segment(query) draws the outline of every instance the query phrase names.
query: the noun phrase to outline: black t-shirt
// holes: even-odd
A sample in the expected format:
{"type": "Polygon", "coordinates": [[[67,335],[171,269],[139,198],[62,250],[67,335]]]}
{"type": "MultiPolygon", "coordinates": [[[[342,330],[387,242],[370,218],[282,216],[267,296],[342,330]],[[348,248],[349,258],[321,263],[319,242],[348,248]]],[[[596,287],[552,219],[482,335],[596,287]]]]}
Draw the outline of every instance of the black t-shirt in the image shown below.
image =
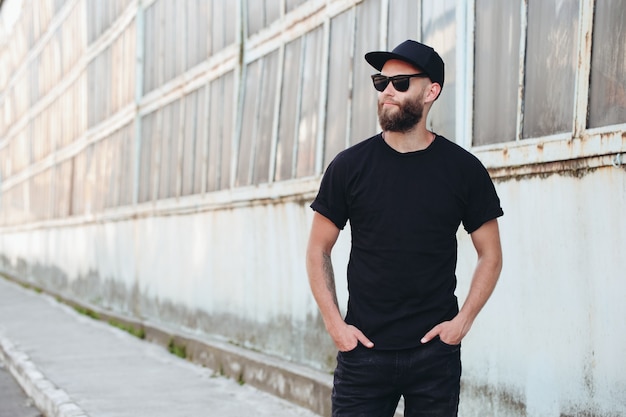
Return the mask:
{"type": "Polygon", "coordinates": [[[455,296],[457,251],[456,233],[460,223],[470,234],[486,222],[503,214],[497,194],[487,171],[477,158],[461,147],[438,135],[426,150],[401,154],[386,144],[382,136],[378,134],[339,153],[326,170],[318,194],[311,207],[342,229],[350,221],[352,244],[347,274],[349,298],[346,322],[355,326],[374,342],[376,349],[401,349],[419,346],[421,338],[435,325],[453,318],[458,312],[458,304],[455,296]]]}

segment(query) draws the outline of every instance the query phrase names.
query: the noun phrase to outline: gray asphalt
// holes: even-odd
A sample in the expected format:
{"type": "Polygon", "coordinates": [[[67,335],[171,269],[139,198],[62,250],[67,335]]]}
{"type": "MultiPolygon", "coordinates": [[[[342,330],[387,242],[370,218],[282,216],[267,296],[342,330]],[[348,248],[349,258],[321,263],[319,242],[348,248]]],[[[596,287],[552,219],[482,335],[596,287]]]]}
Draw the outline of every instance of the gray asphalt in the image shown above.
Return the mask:
{"type": "Polygon", "coordinates": [[[32,400],[25,393],[14,378],[11,373],[7,371],[4,363],[0,360],[0,417],[41,417],[42,415],[34,405],[32,400]]]}
{"type": "MultiPolygon", "coordinates": [[[[135,417],[146,416],[155,417],[212,416],[229,417],[250,416],[285,417],[289,416],[320,417],[309,410],[234,380],[218,375],[213,371],[172,355],[162,347],[139,339],[106,323],[89,318],[50,297],[19,286],[0,277],[0,360],[19,382],[33,402],[46,416],[73,417],[135,417]]],[[[38,411],[32,407],[28,407],[34,414],[24,414],[23,417],[39,416],[38,411]]],[[[6,414],[7,410],[1,410],[0,415],[23,416],[19,414],[6,414]]],[[[2,402],[0,409],[9,407],[2,402]]]]}

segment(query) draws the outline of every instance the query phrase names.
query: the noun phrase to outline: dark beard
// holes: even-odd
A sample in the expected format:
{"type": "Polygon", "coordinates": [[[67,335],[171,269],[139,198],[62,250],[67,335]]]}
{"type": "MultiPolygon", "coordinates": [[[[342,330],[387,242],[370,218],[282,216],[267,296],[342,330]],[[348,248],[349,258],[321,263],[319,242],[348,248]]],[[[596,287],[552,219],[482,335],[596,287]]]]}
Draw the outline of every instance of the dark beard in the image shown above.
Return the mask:
{"type": "Polygon", "coordinates": [[[385,131],[390,131],[394,132],[405,133],[413,129],[419,122],[422,118],[423,112],[423,107],[417,99],[399,105],[399,112],[387,112],[383,111],[383,106],[379,101],[378,106],[378,117],[381,128],[385,131]]]}

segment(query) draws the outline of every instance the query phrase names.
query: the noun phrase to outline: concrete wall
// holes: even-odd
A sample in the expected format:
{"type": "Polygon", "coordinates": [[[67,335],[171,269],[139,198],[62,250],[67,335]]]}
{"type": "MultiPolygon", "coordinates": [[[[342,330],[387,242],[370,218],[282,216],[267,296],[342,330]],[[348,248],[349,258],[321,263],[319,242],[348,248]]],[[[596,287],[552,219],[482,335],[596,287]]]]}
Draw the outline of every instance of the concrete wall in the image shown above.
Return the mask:
{"type": "MultiPolygon", "coordinates": [[[[496,183],[506,215],[500,221],[504,254],[504,267],[497,289],[467,337],[463,347],[465,395],[470,401],[463,404],[468,415],[587,416],[617,416],[626,413],[626,327],[625,282],[626,224],[622,219],[626,202],[626,171],[622,168],[607,167],[579,176],[558,174],[496,183]]],[[[461,256],[459,265],[460,293],[466,293],[468,271],[474,261],[470,240],[465,236],[460,240],[461,256]]]]}
{"type": "MultiPolygon", "coordinates": [[[[578,176],[562,174],[496,182],[506,215],[500,221],[505,263],[498,287],[463,344],[464,365],[462,415],[543,416],[618,416],[626,410],[626,311],[623,255],[626,251],[626,226],[619,220],[626,205],[626,173],[623,168],[606,167],[578,176]]],[[[333,370],[335,352],[325,332],[308,287],[303,260],[311,214],[306,200],[252,205],[230,209],[17,231],[5,231],[0,237],[2,268],[30,281],[101,306],[157,322],[174,323],[251,348],[324,370],[333,370]]],[[[469,237],[461,230],[458,235],[460,252],[458,296],[463,300],[476,257],[469,237]]],[[[345,268],[349,249],[349,230],[344,231],[334,253],[341,305],[346,305],[345,268]]]]}
{"type": "Polygon", "coordinates": [[[0,251],[6,271],[39,285],[88,302],[142,318],[185,326],[244,346],[315,366],[329,369],[334,360],[329,341],[320,330],[315,303],[310,294],[303,260],[311,211],[305,201],[259,205],[181,215],[147,217],[106,222],[97,222],[1,234],[0,251]]]}

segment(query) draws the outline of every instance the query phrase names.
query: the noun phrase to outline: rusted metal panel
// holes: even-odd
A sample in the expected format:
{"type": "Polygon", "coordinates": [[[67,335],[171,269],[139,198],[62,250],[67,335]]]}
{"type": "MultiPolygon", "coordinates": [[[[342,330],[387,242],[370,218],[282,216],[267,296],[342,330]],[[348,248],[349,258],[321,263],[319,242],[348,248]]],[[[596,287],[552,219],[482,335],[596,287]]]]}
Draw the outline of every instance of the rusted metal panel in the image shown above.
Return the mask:
{"type": "Polygon", "coordinates": [[[550,166],[575,167],[587,158],[594,158],[601,157],[595,165],[602,166],[609,166],[611,157],[626,150],[626,130],[620,129],[616,130],[612,127],[603,131],[587,134],[581,138],[566,140],[559,139],[551,141],[538,140],[534,141],[524,141],[512,146],[500,149],[496,147],[477,151],[477,155],[489,169],[498,177],[498,172],[508,172],[508,176],[514,176],[518,174],[523,176],[534,173],[550,172],[550,166]]]}

